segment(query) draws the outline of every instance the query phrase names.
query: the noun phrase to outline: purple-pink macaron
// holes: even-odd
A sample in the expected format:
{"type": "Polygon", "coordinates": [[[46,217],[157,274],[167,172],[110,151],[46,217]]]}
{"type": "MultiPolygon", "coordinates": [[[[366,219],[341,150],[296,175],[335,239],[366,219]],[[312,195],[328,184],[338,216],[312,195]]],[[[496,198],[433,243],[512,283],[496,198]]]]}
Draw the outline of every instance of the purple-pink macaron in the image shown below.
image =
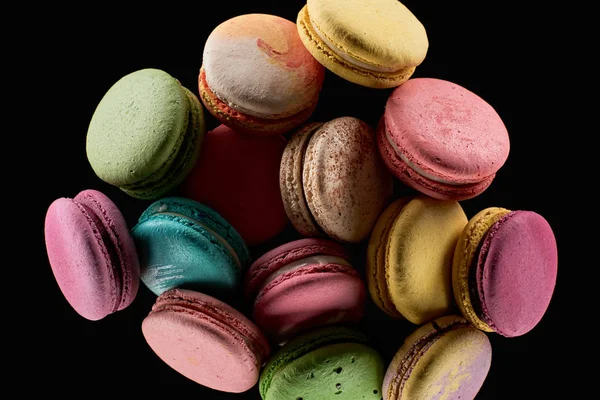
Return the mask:
{"type": "Polygon", "coordinates": [[[94,190],[84,190],[72,198],[60,197],[51,203],[46,213],[44,233],[48,259],[55,278],[63,295],[76,312],[88,320],[99,320],[110,314],[128,307],[135,298],[138,290],[140,276],[138,259],[134,243],[124,217],[113,201],[101,192],[94,190]]]}
{"type": "Polygon", "coordinates": [[[394,90],[388,98],[383,116],[378,126],[377,139],[380,153],[386,165],[399,180],[411,187],[431,197],[446,200],[466,200],[479,195],[489,187],[499,170],[508,158],[510,146],[508,133],[505,124],[494,108],[478,95],[459,85],[445,80],[430,78],[413,78],[394,90]]]}
{"type": "Polygon", "coordinates": [[[351,265],[349,256],[345,248],[339,243],[326,239],[306,238],[284,244],[269,251],[256,260],[247,271],[244,287],[246,298],[253,303],[252,311],[253,319],[269,339],[278,343],[283,343],[299,333],[314,328],[339,323],[356,323],[363,317],[366,288],[356,269],[351,265]]]}
{"type": "Polygon", "coordinates": [[[511,211],[500,207],[490,207],[481,211],[471,218],[458,239],[455,249],[452,270],[453,288],[457,305],[464,316],[476,327],[483,331],[494,332],[506,337],[514,337],[523,335],[531,330],[540,322],[549,306],[556,285],[558,262],[557,243],[551,227],[547,220],[536,212],[524,210],[511,211]]]}

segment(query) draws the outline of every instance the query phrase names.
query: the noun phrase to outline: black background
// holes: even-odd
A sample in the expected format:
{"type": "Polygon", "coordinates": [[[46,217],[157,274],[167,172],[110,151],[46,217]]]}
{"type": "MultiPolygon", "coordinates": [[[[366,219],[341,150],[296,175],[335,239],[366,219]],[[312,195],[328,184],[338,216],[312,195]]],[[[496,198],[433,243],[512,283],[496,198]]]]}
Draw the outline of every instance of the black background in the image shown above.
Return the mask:
{"type": "MultiPolygon", "coordinates": [[[[99,5],[86,10],[63,10],[55,8],[36,39],[46,51],[34,75],[39,84],[35,98],[45,102],[34,106],[50,110],[45,129],[36,136],[44,190],[37,192],[34,211],[35,225],[35,306],[39,311],[35,321],[35,340],[27,342],[29,368],[35,365],[35,383],[49,393],[68,393],[75,388],[87,388],[94,392],[151,394],[188,393],[200,399],[259,399],[257,386],[243,394],[220,393],[189,381],[158,359],[143,340],[140,325],[156,297],[142,285],[132,306],[97,322],[87,321],[74,312],[62,296],[50,270],[44,246],[43,221],[47,206],[58,197],[74,197],[79,191],[90,188],[105,192],[120,208],[131,227],[150,202],[134,199],[96,178],[84,155],[87,126],[98,102],[113,83],[133,70],[150,67],[164,69],[197,94],[197,78],[202,59],[203,44],[213,28],[228,18],[247,13],[269,13],[294,21],[304,1],[256,0],[252,2],[220,2],[193,5],[166,3],[131,11],[99,5]]],[[[566,308],[568,267],[562,248],[566,234],[557,202],[555,188],[561,154],[558,142],[552,139],[552,108],[538,106],[541,101],[553,102],[542,89],[547,81],[537,72],[543,55],[544,20],[534,12],[525,12],[517,1],[499,2],[464,1],[456,2],[403,1],[426,27],[430,44],[426,59],[412,77],[431,77],[450,80],[473,91],[492,104],[506,123],[511,142],[510,156],[490,187],[476,198],[460,202],[469,218],[485,207],[494,206],[537,211],[547,219],[554,230],[559,248],[559,272],[554,297],[541,323],[524,336],[509,339],[489,333],[493,348],[492,368],[476,399],[509,399],[550,398],[560,387],[561,348],[559,344],[566,308]]],[[[327,71],[319,103],[310,121],[323,121],[342,116],[357,116],[375,128],[391,89],[370,89],[347,82],[327,71]]],[[[414,326],[404,321],[392,321],[368,300],[366,316],[358,327],[367,333],[387,363],[414,326]]],[[[251,249],[255,258],[274,246],[299,237],[290,226],[284,233],[265,244],[251,249]]],[[[364,244],[350,247],[355,256],[355,268],[364,273],[364,244]]],[[[217,126],[215,119],[205,112],[209,130],[217,126]]],[[[412,193],[398,184],[396,196],[412,193]]],[[[240,302],[235,305],[247,313],[247,305],[240,302]]]]}

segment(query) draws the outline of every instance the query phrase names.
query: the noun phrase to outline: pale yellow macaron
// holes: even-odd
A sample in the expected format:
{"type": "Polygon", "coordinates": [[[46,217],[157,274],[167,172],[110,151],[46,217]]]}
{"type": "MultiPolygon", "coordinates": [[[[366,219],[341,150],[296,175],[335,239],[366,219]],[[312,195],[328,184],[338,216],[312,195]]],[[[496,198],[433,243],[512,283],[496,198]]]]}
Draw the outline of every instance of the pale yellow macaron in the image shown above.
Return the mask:
{"type": "Polygon", "coordinates": [[[404,318],[415,324],[421,324],[449,313],[455,306],[452,285],[452,265],[454,250],[460,235],[468,221],[460,204],[455,201],[434,199],[423,195],[412,197],[396,199],[380,216],[372,232],[368,243],[366,273],[369,292],[375,304],[393,318],[404,318]]]}
{"type": "Polygon", "coordinates": [[[374,88],[389,88],[398,86],[408,80],[418,66],[424,61],[429,45],[426,31],[423,25],[409,9],[397,0],[309,0],[298,15],[297,24],[300,37],[308,50],[322,65],[340,77],[357,84],[374,88]]]}

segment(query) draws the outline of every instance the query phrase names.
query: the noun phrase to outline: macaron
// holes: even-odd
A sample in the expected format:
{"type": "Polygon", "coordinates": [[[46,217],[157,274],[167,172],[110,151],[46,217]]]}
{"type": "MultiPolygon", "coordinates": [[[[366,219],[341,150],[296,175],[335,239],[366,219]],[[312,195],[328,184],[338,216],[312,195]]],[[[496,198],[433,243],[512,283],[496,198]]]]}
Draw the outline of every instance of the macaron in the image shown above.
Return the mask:
{"type": "Polygon", "coordinates": [[[270,345],[256,325],[241,313],[226,303],[203,293],[182,289],[174,289],[163,293],[157,298],[150,312],[142,322],[142,333],[147,343],[157,356],[178,373],[199,384],[223,392],[240,393],[251,389],[258,381],[260,370],[270,355],[270,345]]]}
{"type": "Polygon", "coordinates": [[[214,209],[234,227],[248,246],[254,246],[265,242],[280,233],[289,223],[282,201],[279,186],[279,167],[286,142],[285,138],[280,135],[265,137],[243,134],[221,124],[206,134],[197,162],[191,172],[180,186],[178,191],[180,195],[197,201],[214,209]]]}
{"type": "Polygon", "coordinates": [[[259,391],[263,400],[297,399],[308,400],[364,399],[380,400],[385,367],[379,353],[371,346],[368,338],[361,332],[342,326],[332,326],[315,329],[299,335],[276,351],[263,369],[259,381],[259,391]]]}
{"type": "Polygon", "coordinates": [[[205,131],[205,124],[202,106],[196,95],[181,85],[179,81],[163,70],[148,68],[135,71],[119,79],[105,94],[95,109],[88,128],[86,140],[86,151],[88,160],[95,174],[102,180],[121,189],[133,197],[141,199],[155,199],[166,194],[179,184],[187,174],[195,162],[205,131]]]}
{"type": "Polygon", "coordinates": [[[282,157],[280,168],[280,189],[286,213],[293,226],[300,234],[310,237],[327,236],[337,241],[351,243],[358,243],[367,239],[380,214],[389,203],[393,190],[393,177],[381,159],[376,147],[374,130],[366,123],[355,117],[340,117],[325,123],[316,122],[307,124],[295,132],[288,141],[282,157]]]}
{"type": "Polygon", "coordinates": [[[232,226],[214,210],[194,200],[175,196],[160,199],[151,204],[142,214],[131,232],[137,246],[140,262],[141,280],[147,288],[157,295],[174,288],[181,288],[195,290],[226,300],[232,297],[240,286],[243,275],[250,262],[250,253],[242,238],[232,226]]]}
{"type": "Polygon", "coordinates": [[[421,326],[406,338],[387,368],[383,383],[383,400],[414,399],[474,399],[485,381],[491,365],[492,349],[490,341],[486,334],[475,328],[465,319],[456,315],[448,315],[436,319],[421,326]]]}
{"type": "Polygon", "coordinates": [[[252,312],[253,320],[272,341],[282,343],[304,331],[322,326],[341,323],[349,324],[358,322],[362,318],[366,296],[366,288],[356,269],[351,264],[351,259],[345,248],[339,243],[325,239],[307,238],[290,242],[277,247],[265,253],[252,264],[247,272],[244,287],[246,298],[253,303],[252,312]]]}
{"type": "Polygon", "coordinates": [[[298,14],[297,21],[298,32],[303,43],[313,56],[331,72],[351,82],[373,88],[389,88],[399,86],[409,79],[416,69],[425,59],[429,46],[427,34],[423,25],[408,8],[396,0],[371,0],[367,2],[362,0],[309,0],[298,14]]]}
{"type": "Polygon", "coordinates": [[[514,337],[523,335],[531,330],[541,321],[549,306],[556,284],[558,263],[557,244],[551,226],[545,218],[536,212],[524,210],[511,211],[500,207],[490,207],[480,211],[470,219],[457,242],[453,260],[452,279],[455,298],[459,308],[465,318],[478,328],[487,332],[495,332],[506,337],[514,337]]]}
{"type": "Polygon", "coordinates": [[[209,34],[204,46],[202,63],[198,79],[200,98],[210,113],[222,123],[238,131],[258,135],[275,135],[287,132],[300,125],[311,116],[317,104],[324,79],[324,69],[305,48],[299,37],[295,23],[275,15],[261,14],[246,14],[236,16],[221,23],[209,34]]]}
{"type": "Polygon", "coordinates": [[[458,239],[468,221],[460,203],[450,200],[441,200],[422,195],[398,198],[382,213],[370,237],[367,248],[366,274],[369,292],[374,303],[389,316],[398,319],[405,319],[418,325],[451,312],[455,306],[452,282],[453,255],[458,239]]]}
{"type": "Polygon", "coordinates": [[[477,196],[487,189],[508,158],[510,145],[507,129],[497,111],[478,95],[452,82],[431,78],[413,78],[391,92],[377,130],[377,141],[382,158],[394,176],[409,186],[431,197],[448,200],[465,200],[477,196]]]}
{"type": "Polygon", "coordinates": [[[88,320],[100,320],[113,313],[128,307],[136,297],[140,278],[140,268],[135,246],[127,224],[121,212],[111,199],[97,190],[90,189],[79,192],[74,198],[61,197],[52,202],[46,211],[44,230],[46,250],[53,274],[64,297],[77,313],[88,320]]]}

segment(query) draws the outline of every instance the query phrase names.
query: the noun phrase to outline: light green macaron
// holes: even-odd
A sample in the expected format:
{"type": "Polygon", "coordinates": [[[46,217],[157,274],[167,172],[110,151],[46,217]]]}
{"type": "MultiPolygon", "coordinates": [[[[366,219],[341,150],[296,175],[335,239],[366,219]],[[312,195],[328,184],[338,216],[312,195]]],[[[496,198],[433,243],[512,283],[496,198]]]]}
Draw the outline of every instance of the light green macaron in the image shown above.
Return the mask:
{"type": "Polygon", "coordinates": [[[206,130],[203,109],[197,97],[189,90],[181,85],[179,81],[166,72],[158,69],[147,68],[132,72],[118,80],[106,93],[98,104],[89,124],[86,141],[86,150],[89,163],[98,177],[104,181],[121,189],[133,197],[141,199],[155,199],[164,195],[180,183],[190,171],[195,162],[206,130]]]}
{"type": "Polygon", "coordinates": [[[263,369],[259,383],[259,390],[263,400],[320,400],[361,399],[380,400],[384,373],[384,365],[380,354],[370,346],[368,338],[362,333],[343,326],[329,326],[315,329],[300,335],[285,344],[273,355],[263,369]]]}

